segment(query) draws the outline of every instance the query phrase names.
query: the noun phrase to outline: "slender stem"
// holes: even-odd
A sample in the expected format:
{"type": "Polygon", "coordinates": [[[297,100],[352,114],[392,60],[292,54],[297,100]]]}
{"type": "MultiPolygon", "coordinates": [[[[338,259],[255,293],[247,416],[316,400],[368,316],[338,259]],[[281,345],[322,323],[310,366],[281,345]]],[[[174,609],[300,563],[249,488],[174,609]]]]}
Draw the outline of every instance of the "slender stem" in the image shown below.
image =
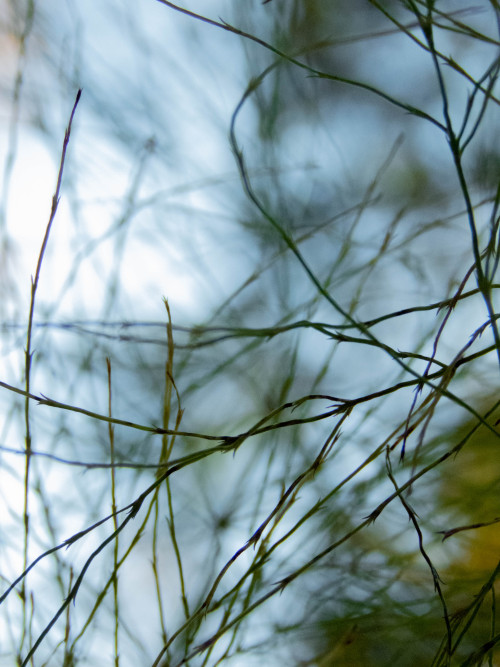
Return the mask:
{"type": "MultiPolygon", "coordinates": [[[[32,446],[32,437],[30,423],[30,405],[31,375],[33,355],[32,346],[32,337],[36,295],[40,277],[41,269],[53,222],[57,212],[66,154],[69,143],[72,123],[81,95],[81,88],[77,93],[64,138],[56,188],[52,201],[52,205],[49,219],[39,254],[34,278],[32,278],[25,356],[25,400],[24,405],[25,427],[25,451],[26,449],[24,476],[24,506],[23,510],[24,528],[23,569],[26,569],[29,557],[29,536],[30,528],[29,524],[30,518],[29,509],[30,470],[32,446]]],[[[21,594],[24,606],[26,602],[26,587],[24,579],[21,594]]],[[[27,617],[24,616],[24,623],[27,617]]]]}

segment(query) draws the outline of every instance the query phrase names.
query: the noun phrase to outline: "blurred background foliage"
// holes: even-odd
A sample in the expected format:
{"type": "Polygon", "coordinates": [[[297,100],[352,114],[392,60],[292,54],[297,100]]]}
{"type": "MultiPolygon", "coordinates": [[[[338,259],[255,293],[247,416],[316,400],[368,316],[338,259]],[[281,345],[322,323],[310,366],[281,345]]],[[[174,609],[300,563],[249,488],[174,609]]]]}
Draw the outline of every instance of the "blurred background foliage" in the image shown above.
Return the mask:
{"type": "MultiPolygon", "coordinates": [[[[0,578],[5,591],[35,558],[136,500],[172,462],[193,457],[145,499],[137,516],[120,530],[116,553],[112,542],[83,570],[88,559],[113,532],[112,519],[43,559],[0,605],[0,662],[21,665],[84,571],[75,605],[65,609],[35,653],[34,664],[344,665],[496,664],[496,572],[500,560],[498,524],[498,361],[484,300],[478,292],[466,205],[446,133],[424,114],[443,124],[443,95],[419,19],[430,13],[451,122],[473,134],[461,157],[482,251],[492,236],[490,266],[498,260],[498,104],[495,85],[498,60],[497,3],[288,0],[185,3],[190,12],[208,14],[213,25],[159,2],[2,0],[0,50],[2,383],[23,389],[30,288],[57,178],[62,139],[77,89],[83,90],[71,135],[59,208],[45,254],[35,306],[30,393],[65,405],[33,404],[28,415],[32,435],[31,470],[26,475],[26,410],[23,396],[2,387],[2,530],[0,578]],[[109,411],[109,385],[113,418],[188,433],[170,437],[97,419],[109,411]],[[30,534],[24,541],[24,487],[30,486],[30,534]],[[439,371],[432,388],[417,379],[439,371]],[[296,254],[315,274],[315,285],[296,254]]],[[[492,295],[497,287],[493,269],[488,276],[492,295]]]]}

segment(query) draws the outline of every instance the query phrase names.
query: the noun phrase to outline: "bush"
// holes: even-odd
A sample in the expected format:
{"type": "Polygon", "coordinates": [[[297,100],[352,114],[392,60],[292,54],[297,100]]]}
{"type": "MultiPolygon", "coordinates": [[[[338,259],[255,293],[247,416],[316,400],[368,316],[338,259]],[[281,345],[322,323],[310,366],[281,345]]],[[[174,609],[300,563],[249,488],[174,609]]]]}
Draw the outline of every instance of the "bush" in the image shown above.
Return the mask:
{"type": "Polygon", "coordinates": [[[3,533],[1,658],[7,664],[237,665],[494,664],[499,636],[496,624],[496,578],[500,568],[496,501],[500,479],[497,450],[499,331],[494,299],[499,250],[500,157],[496,146],[499,6],[495,0],[470,9],[444,1],[298,2],[238,3],[229,21],[227,3],[210,4],[210,16],[164,1],[127,9],[111,0],[85,12],[70,3],[37,4],[30,0],[4,8],[4,150],[1,212],[2,262],[3,533]],[[49,179],[57,183],[49,212],[41,209],[49,179]]]}

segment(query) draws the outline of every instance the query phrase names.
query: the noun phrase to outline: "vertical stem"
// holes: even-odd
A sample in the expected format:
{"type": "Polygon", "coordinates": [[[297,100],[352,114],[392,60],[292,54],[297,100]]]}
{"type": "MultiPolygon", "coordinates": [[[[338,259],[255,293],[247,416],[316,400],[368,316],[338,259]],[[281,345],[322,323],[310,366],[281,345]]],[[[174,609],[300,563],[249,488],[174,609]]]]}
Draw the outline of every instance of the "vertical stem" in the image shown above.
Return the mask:
{"type": "MultiPolygon", "coordinates": [[[[78,90],[64,138],[56,189],[52,199],[51,211],[38,259],[35,275],[31,282],[31,295],[28,322],[27,337],[25,355],[25,408],[24,412],[25,418],[25,451],[26,449],[24,476],[24,502],[23,515],[24,533],[23,570],[27,569],[29,550],[29,504],[30,470],[32,451],[32,440],[30,424],[30,400],[29,395],[31,388],[31,366],[33,354],[32,349],[32,335],[36,293],[40,276],[41,268],[51,229],[58,207],[63,172],[66,153],[69,142],[72,122],[81,96],[82,91],[78,90]]],[[[26,625],[26,582],[24,578],[21,589],[21,598],[23,602],[23,626],[21,646],[24,640],[26,625]]]]}
{"type": "MultiPolygon", "coordinates": [[[[113,517],[113,524],[116,537],[114,544],[114,568],[112,577],[113,589],[115,623],[114,632],[114,658],[115,666],[119,667],[119,623],[118,586],[118,558],[119,540],[116,498],[114,442],[114,427],[110,421],[108,427],[110,446],[111,478],[111,509],[113,517]]],[[[111,370],[111,360],[106,357],[108,384],[108,412],[110,419],[112,416],[112,393],[111,370]]]]}

